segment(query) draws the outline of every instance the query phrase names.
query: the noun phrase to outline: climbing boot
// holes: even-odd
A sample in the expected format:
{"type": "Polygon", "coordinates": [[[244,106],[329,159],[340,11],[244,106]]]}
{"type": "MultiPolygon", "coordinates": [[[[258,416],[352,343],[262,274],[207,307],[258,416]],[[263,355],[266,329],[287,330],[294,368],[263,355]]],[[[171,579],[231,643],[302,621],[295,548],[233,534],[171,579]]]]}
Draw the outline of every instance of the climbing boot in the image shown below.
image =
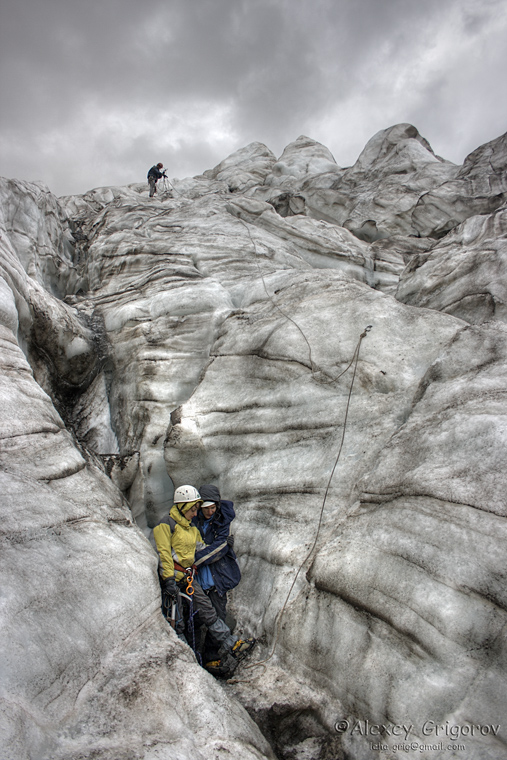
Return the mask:
{"type": "Polygon", "coordinates": [[[205,669],[216,678],[228,679],[232,676],[239,662],[231,655],[226,655],[220,659],[208,662],[204,666],[205,669]]]}
{"type": "Polygon", "coordinates": [[[241,661],[245,657],[250,653],[254,646],[256,642],[256,638],[250,638],[246,639],[241,639],[237,641],[231,649],[232,655],[237,662],[241,661]]]}

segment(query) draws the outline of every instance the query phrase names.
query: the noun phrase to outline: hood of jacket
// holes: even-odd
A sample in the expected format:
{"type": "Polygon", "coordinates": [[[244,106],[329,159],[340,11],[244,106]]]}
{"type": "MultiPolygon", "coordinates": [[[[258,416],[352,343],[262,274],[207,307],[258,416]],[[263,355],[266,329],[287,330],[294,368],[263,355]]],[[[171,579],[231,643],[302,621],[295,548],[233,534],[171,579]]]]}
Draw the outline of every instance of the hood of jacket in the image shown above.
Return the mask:
{"type": "Polygon", "coordinates": [[[180,512],[177,506],[173,505],[170,511],[170,515],[175,521],[175,522],[183,528],[188,529],[191,525],[190,521],[183,517],[180,512]]]}
{"type": "Polygon", "coordinates": [[[216,486],[209,484],[207,484],[200,486],[199,491],[202,501],[211,501],[215,502],[220,503],[221,498],[219,490],[216,486]]]}

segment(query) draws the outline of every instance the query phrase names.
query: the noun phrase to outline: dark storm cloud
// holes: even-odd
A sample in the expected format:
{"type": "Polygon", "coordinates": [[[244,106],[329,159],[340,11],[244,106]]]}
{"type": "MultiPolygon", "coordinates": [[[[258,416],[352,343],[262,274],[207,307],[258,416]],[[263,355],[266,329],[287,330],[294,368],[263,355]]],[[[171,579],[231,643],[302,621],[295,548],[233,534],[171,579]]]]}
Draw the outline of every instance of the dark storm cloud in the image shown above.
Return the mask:
{"type": "Polygon", "coordinates": [[[374,132],[400,121],[412,121],[440,153],[458,162],[477,145],[505,131],[505,37],[507,14],[503,0],[289,0],[114,0],[93,0],[77,3],[67,0],[3,0],[0,49],[3,76],[0,130],[1,174],[29,179],[43,179],[56,193],[81,192],[93,186],[143,180],[148,166],[161,159],[174,177],[200,173],[250,141],[262,141],[276,153],[303,132],[327,144],[341,165],[351,163],[374,132]]]}

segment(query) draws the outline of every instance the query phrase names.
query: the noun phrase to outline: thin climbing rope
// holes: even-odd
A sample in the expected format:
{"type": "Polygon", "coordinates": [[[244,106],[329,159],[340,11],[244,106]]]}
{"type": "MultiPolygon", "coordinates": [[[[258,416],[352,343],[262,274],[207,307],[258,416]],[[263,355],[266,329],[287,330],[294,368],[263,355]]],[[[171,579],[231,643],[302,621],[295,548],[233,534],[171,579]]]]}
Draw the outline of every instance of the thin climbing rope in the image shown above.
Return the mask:
{"type": "MultiPolygon", "coordinates": [[[[315,382],[322,385],[334,383],[346,373],[354,361],[354,354],[350,363],[342,372],[335,377],[325,380],[317,379],[316,373],[329,374],[318,367],[313,360],[311,344],[299,324],[288,314],[284,311],[274,299],[272,294],[268,290],[262,269],[260,265],[257,247],[247,223],[239,217],[238,220],[245,228],[252,244],[255,255],[256,262],[266,295],[275,307],[285,319],[292,323],[300,333],[308,347],[309,360],[312,376],[315,382]]],[[[368,328],[371,329],[369,325],[368,328]]]]}
{"type": "Polygon", "coordinates": [[[188,596],[189,602],[189,612],[188,627],[192,638],[192,642],[191,646],[198,661],[202,667],[202,658],[200,653],[197,649],[195,633],[195,629],[194,618],[198,613],[197,608],[194,612],[193,598],[188,596]]]}
{"type": "MultiPolygon", "coordinates": [[[[278,641],[282,618],[289,601],[290,597],[301,571],[305,565],[312,557],[316,548],[321,527],[326,503],[332,480],[342,452],[345,436],[352,392],[356,375],[359,358],[361,343],[373,326],[369,324],[359,337],[352,359],[346,369],[335,378],[326,382],[334,382],[347,372],[350,367],[354,365],[353,374],[349,389],[340,444],[326,487],[320,511],[316,534],[311,548],[299,566],[275,622],[275,633],[271,653],[263,660],[245,665],[244,669],[246,670],[261,666],[266,670],[265,665],[274,655],[278,641]]],[[[276,304],[267,289],[260,267],[259,269],[266,293],[277,309],[291,322],[297,327],[308,345],[313,376],[314,374],[314,365],[311,353],[311,346],[301,327],[276,304]]],[[[228,679],[228,683],[250,683],[251,678],[243,679],[228,679]]],[[[245,222],[240,219],[246,228],[257,257],[257,251],[255,243],[245,222]]]]}

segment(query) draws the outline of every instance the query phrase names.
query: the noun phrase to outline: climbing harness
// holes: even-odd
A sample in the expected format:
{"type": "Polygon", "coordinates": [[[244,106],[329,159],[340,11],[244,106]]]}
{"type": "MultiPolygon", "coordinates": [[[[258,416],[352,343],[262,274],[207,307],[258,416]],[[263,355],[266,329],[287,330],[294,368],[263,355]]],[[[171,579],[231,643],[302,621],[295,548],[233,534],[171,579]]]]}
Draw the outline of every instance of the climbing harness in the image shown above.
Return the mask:
{"type": "MultiPolygon", "coordinates": [[[[303,567],[312,559],[317,546],[318,539],[321,528],[327,498],[331,483],[342,452],[345,436],[351,398],[358,364],[361,345],[368,332],[372,329],[372,325],[368,325],[360,335],[350,362],[344,370],[336,377],[325,381],[316,379],[315,365],[312,356],[311,346],[306,336],[300,326],[278,306],[268,291],[261,268],[258,262],[259,270],[265,291],[268,297],[280,313],[298,329],[308,346],[312,377],[318,384],[328,384],[336,381],[341,377],[353,366],[353,373],[348,393],[341,438],[338,450],[326,487],[320,511],[316,534],[310,549],[298,568],[285,599],[275,621],[275,633],[271,653],[263,660],[245,665],[243,669],[247,670],[262,666],[265,673],[267,662],[274,656],[280,632],[281,622],[292,592],[303,567]]],[[[256,255],[258,256],[256,246],[249,229],[244,220],[238,219],[246,228],[256,255]]],[[[228,683],[250,683],[251,678],[243,679],[228,679],[228,683]]]]}
{"type": "Polygon", "coordinates": [[[195,592],[193,585],[196,569],[195,565],[186,568],[180,565],[180,564],[173,560],[174,569],[185,574],[185,578],[181,580],[186,582],[185,592],[190,598],[195,592]]]}
{"type": "Polygon", "coordinates": [[[185,592],[188,596],[192,596],[194,594],[193,581],[193,572],[188,572],[187,570],[186,575],[186,583],[187,583],[186,587],[185,592]]]}

